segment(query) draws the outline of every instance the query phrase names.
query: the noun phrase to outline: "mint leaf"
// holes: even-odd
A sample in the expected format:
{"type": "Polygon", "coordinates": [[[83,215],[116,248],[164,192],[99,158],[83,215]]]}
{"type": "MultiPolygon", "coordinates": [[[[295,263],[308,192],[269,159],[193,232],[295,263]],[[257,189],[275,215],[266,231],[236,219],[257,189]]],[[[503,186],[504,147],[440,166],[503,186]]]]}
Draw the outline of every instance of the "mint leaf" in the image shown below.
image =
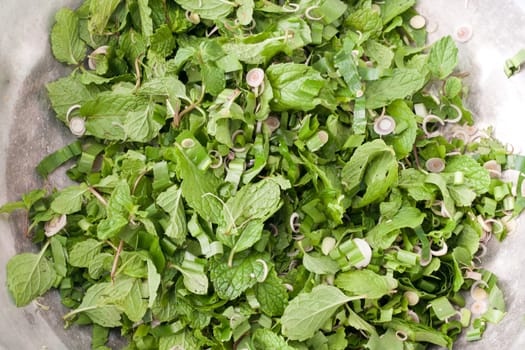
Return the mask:
{"type": "Polygon", "coordinates": [[[223,19],[230,14],[234,8],[236,4],[232,2],[217,0],[207,0],[202,2],[191,0],[175,0],[179,5],[186,10],[199,14],[201,18],[215,20],[223,19]]]}
{"type": "Polygon", "coordinates": [[[210,275],[213,285],[218,296],[223,299],[233,300],[238,297],[247,289],[255,285],[263,275],[264,271],[263,265],[256,260],[262,258],[254,254],[248,256],[244,254],[235,256],[237,257],[232,261],[232,266],[228,266],[224,258],[220,260],[212,260],[210,264],[210,275]]]}
{"type": "Polygon", "coordinates": [[[452,73],[458,62],[458,50],[451,36],[447,36],[438,40],[431,46],[428,59],[428,66],[434,76],[438,77],[440,79],[444,79],[452,73]]]}
{"type": "Polygon", "coordinates": [[[161,282],[161,275],[157,271],[157,269],[151,259],[147,259],[148,284],[148,295],[149,293],[148,308],[152,308],[157,298],[157,292],[161,282]]]}
{"type": "Polygon", "coordinates": [[[78,64],[84,57],[86,50],[86,46],[79,37],[79,19],[76,13],[67,8],[63,8],[55,15],[56,22],[51,32],[51,45],[53,53],[57,60],[64,63],[73,64],[78,64]]]}
{"type": "Polygon", "coordinates": [[[51,204],[51,209],[55,212],[59,214],[70,214],[75,213],[81,210],[83,201],[84,195],[88,190],[88,186],[84,183],[82,184],[68,187],[60,191],[56,197],[51,204]]]}
{"type": "Polygon", "coordinates": [[[24,306],[28,304],[37,297],[42,295],[52,287],[56,279],[56,273],[52,265],[44,256],[47,246],[46,244],[39,254],[25,253],[14,256],[7,262],[7,285],[9,290],[15,301],[16,306],[24,306]]]}
{"type": "Polygon", "coordinates": [[[255,294],[258,302],[259,302],[261,311],[270,316],[278,316],[282,315],[288,303],[288,293],[286,288],[274,269],[272,269],[266,278],[262,283],[258,283],[254,286],[255,294]]]}
{"type": "Polygon", "coordinates": [[[322,256],[318,254],[316,255],[305,253],[303,257],[303,264],[308,271],[318,274],[335,274],[340,269],[339,264],[328,256],[322,256]]]}
{"type": "Polygon", "coordinates": [[[89,9],[90,17],[88,23],[88,28],[90,32],[94,34],[103,35],[107,24],[111,16],[121,1],[122,0],[90,0],[89,5],[89,9]]]}
{"type": "Polygon", "coordinates": [[[113,292],[113,298],[118,288],[122,288],[125,287],[127,291],[131,287],[132,281],[130,280],[126,280],[126,285],[121,282],[114,284],[110,282],[106,283],[99,283],[94,285],[88,289],[79,307],[63,317],[66,319],[78,313],[84,313],[95,323],[105,327],[115,327],[121,325],[121,316],[122,308],[112,303],[110,296],[111,292],[113,292]]]}
{"type": "Polygon", "coordinates": [[[447,162],[444,172],[451,175],[452,177],[455,172],[463,172],[465,184],[479,195],[487,192],[490,184],[490,173],[484,168],[474,159],[468,156],[461,155],[463,156],[456,156],[451,158],[447,162]]]}
{"type": "Polygon", "coordinates": [[[384,276],[367,269],[362,270],[356,270],[339,273],[335,281],[336,286],[354,295],[364,295],[368,298],[373,299],[377,299],[392,292],[398,285],[396,279],[388,275],[384,276]]]}
{"type": "Polygon", "coordinates": [[[252,340],[254,344],[256,350],[278,349],[281,350],[293,350],[297,348],[295,348],[287,344],[285,340],[280,336],[275,333],[271,330],[263,328],[259,328],[254,332],[252,336],[252,340]]]}
{"type": "Polygon", "coordinates": [[[366,104],[366,108],[370,108],[373,109],[385,106],[397,99],[403,99],[408,96],[412,95],[423,87],[427,81],[427,75],[425,71],[420,71],[415,69],[403,68],[396,68],[392,70],[392,74],[381,79],[368,82],[365,90],[366,104]]]}
{"type": "Polygon", "coordinates": [[[91,268],[92,263],[100,252],[102,248],[103,242],[90,238],[84,241],[75,244],[69,253],[69,262],[72,266],[81,267],[87,267],[91,268]]]}
{"type": "Polygon", "coordinates": [[[210,172],[199,169],[192,161],[183,150],[182,147],[176,144],[174,149],[174,153],[176,157],[182,180],[181,186],[182,194],[188,205],[198,212],[200,216],[206,220],[214,223],[218,223],[220,219],[220,214],[222,210],[222,205],[217,199],[216,195],[219,184],[219,179],[210,172]]]}
{"type": "Polygon", "coordinates": [[[157,198],[157,204],[167,212],[170,216],[169,223],[165,230],[164,234],[173,239],[175,243],[182,244],[187,235],[187,228],[185,212],[182,197],[182,191],[176,184],[161,193],[157,198]]]}
{"type": "Polygon", "coordinates": [[[286,308],[281,319],[282,329],[282,333],[290,339],[302,341],[312,337],[332,316],[339,307],[352,300],[363,298],[363,296],[355,297],[350,297],[346,295],[339,289],[335,287],[326,285],[319,285],[313,288],[311,292],[302,293],[292,299],[286,308]]]}
{"type": "Polygon", "coordinates": [[[382,221],[372,228],[366,235],[366,239],[372,248],[380,248],[385,249],[391,246],[393,242],[399,234],[399,229],[404,228],[415,228],[421,224],[425,218],[425,214],[418,209],[413,207],[405,206],[400,209],[391,219],[382,221]]]}
{"type": "Polygon", "coordinates": [[[326,84],[326,81],[319,72],[309,66],[292,63],[272,64],[266,71],[269,80],[273,91],[274,98],[271,104],[272,108],[277,111],[290,110],[296,110],[307,111],[311,110],[317,106],[322,105],[329,109],[333,109],[333,93],[326,84]]]}
{"type": "Polygon", "coordinates": [[[130,289],[125,298],[118,303],[128,318],[133,322],[138,322],[142,319],[148,308],[148,303],[143,297],[141,290],[141,284],[140,280],[135,280],[132,284],[130,289]]]}
{"type": "Polygon", "coordinates": [[[146,37],[150,37],[153,33],[153,22],[151,17],[152,13],[152,11],[150,7],[149,6],[149,0],[137,0],[139,13],[141,24],[142,34],[146,37]]]}

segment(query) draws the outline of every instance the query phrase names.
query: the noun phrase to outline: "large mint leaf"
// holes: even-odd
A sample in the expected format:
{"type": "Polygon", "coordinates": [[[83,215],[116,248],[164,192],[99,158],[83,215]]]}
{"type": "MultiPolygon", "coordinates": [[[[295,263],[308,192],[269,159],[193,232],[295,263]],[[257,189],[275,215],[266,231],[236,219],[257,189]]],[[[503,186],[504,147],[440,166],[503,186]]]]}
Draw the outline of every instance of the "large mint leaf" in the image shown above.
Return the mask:
{"type": "Polygon", "coordinates": [[[458,50],[453,40],[450,36],[446,36],[437,41],[431,46],[428,59],[428,66],[434,76],[438,77],[440,79],[444,79],[452,73],[458,62],[458,50]]]}
{"type": "Polygon", "coordinates": [[[290,339],[302,341],[312,337],[333,315],[340,306],[352,300],[363,298],[363,296],[354,297],[350,297],[346,295],[339,289],[335,287],[326,285],[318,285],[309,292],[300,294],[290,301],[281,319],[282,329],[282,333],[290,339]]]}
{"type": "Polygon", "coordinates": [[[15,301],[16,306],[24,306],[30,303],[32,300],[48,291],[53,285],[56,279],[56,273],[51,264],[43,255],[44,250],[39,254],[25,253],[17,255],[11,258],[7,264],[7,285],[9,290],[15,301]]]}
{"type": "Polygon", "coordinates": [[[373,299],[377,299],[392,292],[397,286],[397,281],[394,277],[380,275],[370,270],[365,269],[363,270],[356,270],[339,273],[335,281],[335,285],[340,288],[354,295],[364,295],[368,298],[373,299]]]}
{"type": "Polygon", "coordinates": [[[69,262],[72,266],[81,267],[90,267],[96,257],[100,252],[102,248],[103,242],[93,239],[88,239],[74,245],[69,254],[69,262]]]}
{"type": "Polygon", "coordinates": [[[54,55],[58,61],[70,64],[78,64],[84,57],[86,50],[86,46],[79,37],[79,19],[75,12],[67,8],[63,8],[55,15],[56,22],[51,32],[51,46],[54,55]]]}
{"type": "Polygon", "coordinates": [[[83,184],[71,186],[61,190],[51,204],[51,209],[55,212],[59,214],[71,214],[80,211],[83,202],[83,198],[89,187],[84,183],[83,184]]]}
{"type": "Polygon", "coordinates": [[[247,289],[254,286],[264,274],[264,265],[256,261],[262,257],[254,254],[248,256],[244,254],[236,257],[232,262],[232,266],[228,266],[226,259],[216,260],[212,260],[210,268],[210,276],[217,294],[220,298],[232,300],[238,297],[247,289]]]}
{"type": "Polygon", "coordinates": [[[325,80],[318,71],[309,66],[291,63],[272,64],[266,71],[273,91],[274,98],[272,102],[272,106],[276,111],[293,110],[309,111],[320,104],[329,109],[333,109],[336,105],[334,99],[333,92],[329,90],[325,80]]]}
{"type": "Polygon", "coordinates": [[[403,99],[408,96],[412,95],[423,87],[427,81],[427,72],[414,69],[404,68],[397,68],[393,70],[391,75],[378,80],[370,81],[367,84],[365,93],[366,101],[366,108],[370,108],[373,109],[385,106],[397,99],[403,99]]]}

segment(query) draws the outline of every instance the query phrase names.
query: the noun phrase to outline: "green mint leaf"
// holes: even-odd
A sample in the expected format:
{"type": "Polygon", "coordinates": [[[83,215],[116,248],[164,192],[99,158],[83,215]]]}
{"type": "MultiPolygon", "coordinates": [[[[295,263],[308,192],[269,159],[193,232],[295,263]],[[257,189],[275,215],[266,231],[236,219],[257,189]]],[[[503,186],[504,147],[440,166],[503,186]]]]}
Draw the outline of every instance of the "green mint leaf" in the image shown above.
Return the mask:
{"type": "MultiPolygon", "coordinates": [[[[92,286],[88,289],[79,307],[64,316],[65,319],[79,313],[84,313],[95,323],[101,326],[108,327],[116,327],[121,325],[121,316],[122,308],[111,303],[110,293],[115,291],[114,289],[119,287],[121,288],[125,286],[121,283],[115,283],[114,287],[112,282],[108,282],[106,283],[99,283],[92,286]]],[[[131,288],[131,283],[128,284],[125,288],[131,288]]]]}
{"type": "Polygon", "coordinates": [[[109,253],[101,253],[97,255],[89,262],[88,269],[89,276],[94,279],[98,279],[105,273],[109,273],[112,267],[114,256],[109,253]]]}
{"type": "Polygon", "coordinates": [[[288,291],[273,268],[268,274],[265,280],[261,283],[257,283],[254,287],[256,299],[259,302],[261,311],[270,317],[282,315],[288,303],[288,291]]]}
{"type": "Polygon", "coordinates": [[[362,184],[366,185],[366,192],[362,198],[357,198],[354,204],[355,207],[361,207],[371,203],[385,198],[389,189],[397,179],[397,161],[391,147],[386,145],[384,141],[380,139],[375,140],[364,144],[357,148],[351,158],[344,166],[341,172],[341,179],[343,184],[346,188],[349,195],[354,196],[359,190],[362,184]]]}
{"type": "Polygon", "coordinates": [[[452,177],[455,172],[462,172],[464,176],[464,181],[467,186],[479,195],[487,192],[490,184],[490,175],[488,171],[479,164],[476,160],[471,157],[462,155],[453,157],[448,160],[444,172],[451,175],[452,177]]]}
{"type": "Polygon", "coordinates": [[[159,339],[159,350],[185,349],[198,349],[200,348],[194,336],[188,331],[185,330],[181,332],[174,335],[164,336],[159,339]]]}
{"type": "Polygon", "coordinates": [[[148,308],[148,303],[143,297],[141,290],[141,284],[140,280],[135,280],[132,285],[127,294],[125,298],[120,301],[119,304],[123,311],[129,319],[133,322],[138,322],[142,319],[148,308]]]}
{"type": "Polygon", "coordinates": [[[54,235],[56,236],[51,237],[50,242],[53,259],[54,264],[53,266],[58,276],[63,277],[67,276],[67,265],[66,250],[64,246],[65,242],[65,238],[58,235],[54,235]]]}
{"type": "Polygon", "coordinates": [[[392,49],[374,40],[367,40],[364,45],[364,49],[367,53],[370,58],[377,63],[378,67],[385,69],[390,68],[392,64],[394,57],[394,53],[392,49]]]}
{"type": "Polygon", "coordinates": [[[438,40],[431,46],[428,59],[428,67],[433,75],[440,79],[444,79],[452,73],[458,62],[458,50],[451,36],[447,36],[438,40]]]}
{"type": "Polygon", "coordinates": [[[202,2],[193,0],[175,0],[184,9],[200,15],[201,18],[215,20],[223,19],[230,14],[236,5],[234,2],[225,1],[217,0],[207,0],[202,2]]]}
{"type": "Polygon", "coordinates": [[[58,61],[74,65],[82,61],[86,52],[86,46],[79,37],[79,19],[76,13],[67,8],[63,8],[55,15],[56,22],[51,32],[51,46],[54,55],[58,61]]]}
{"type": "Polygon", "coordinates": [[[426,215],[416,208],[407,206],[401,208],[391,219],[382,221],[375,226],[367,233],[366,238],[371,247],[385,249],[390,247],[399,234],[399,229],[404,228],[411,228],[413,229],[419,226],[423,221],[426,215]]]}
{"type": "Polygon", "coordinates": [[[264,271],[264,265],[256,260],[262,258],[258,255],[252,254],[247,256],[246,254],[240,255],[239,253],[232,262],[232,266],[228,266],[224,258],[220,260],[212,260],[210,266],[210,276],[214,287],[217,294],[220,298],[232,300],[238,297],[247,289],[254,286],[263,275],[264,271]]]}
{"type": "MultiPolygon", "coordinates": [[[[149,50],[157,55],[164,58],[168,56],[172,53],[176,46],[176,41],[168,25],[164,24],[158,27],[150,38],[150,46],[149,50]]],[[[171,77],[172,79],[176,80],[175,78],[171,77]]]]}
{"type": "Polygon", "coordinates": [[[92,100],[101,92],[101,88],[93,85],[87,86],[80,81],[78,74],[74,74],[67,77],[59,79],[46,85],[47,93],[53,108],[57,114],[57,118],[65,122],[66,120],[66,115],[69,108],[75,105],[83,105],[88,101],[92,100]]]}
{"type": "Polygon", "coordinates": [[[88,190],[88,186],[84,183],[83,184],[71,186],[61,190],[51,204],[51,208],[55,213],[62,214],[70,214],[75,213],[81,210],[83,201],[84,195],[88,190]]]}
{"type": "Polygon", "coordinates": [[[318,71],[309,66],[292,63],[272,64],[266,71],[267,76],[273,90],[274,98],[271,105],[275,111],[292,110],[310,111],[320,104],[329,109],[334,109],[333,93],[328,87],[325,80],[318,71]]]}
{"type": "Polygon", "coordinates": [[[339,264],[328,256],[324,256],[305,253],[303,257],[303,264],[306,269],[311,272],[318,274],[335,274],[340,269],[339,264]]]}
{"type": "Polygon", "coordinates": [[[89,11],[90,15],[88,23],[88,29],[92,34],[103,35],[106,29],[106,26],[111,16],[121,1],[122,0],[91,0],[89,3],[89,11]]]}
{"type": "Polygon", "coordinates": [[[149,259],[147,260],[148,282],[148,290],[149,294],[148,307],[152,308],[156,300],[157,296],[157,292],[160,285],[161,279],[161,275],[157,271],[157,269],[152,261],[149,259]]]}
{"type": "Polygon", "coordinates": [[[199,215],[209,222],[218,223],[221,217],[222,205],[217,198],[217,190],[220,182],[218,178],[213,175],[213,173],[199,169],[192,161],[185,152],[181,146],[176,144],[174,149],[174,153],[177,160],[182,180],[181,188],[183,196],[190,207],[197,211],[199,215]]]}
{"type": "Polygon", "coordinates": [[[414,69],[404,68],[396,68],[392,70],[392,74],[381,79],[368,82],[366,88],[365,94],[366,100],[366,108],[370,108],[373,109],[385,106],[397,99],[403,99],[408,96],[412,95],[423,87],[427,81],[427,72],[414,69]]]}
{"type": "Polygon", "coordinates": [[[367,269],[362,270],[356,270],[339,273],[335,281],[336,286],[354,295],[364,295],[368,298],[373,299],[377,299],[392,292],[398,285],[396,279],[388,275],[384,276],[367,269]]]}
{"type": "Polygon", "coordinates": [[[326,285],[318,285],[309,292],[300,294],[290,301],[283,314],[281,319],[282,329],[282,333],[290,339],[302,341],[312,337],[333,315],[338,308],[349,301],[363,298],[363,296],[355,297],[350,297],[346,295],[339,289],[335,287],[326,285]]]}
{"type": "Polygon", "coordinates": [[[0,207],[0,214],[4,213],[8,213],[9,214],[18,209],[27,209],[25,204],[21,201],[16,201],[18,202],[9,202],[5,204],[0,207]]]}
{"type": "Polygon", "coordinates": [[[158,196],[156,202],[162,208],[170,215],[169,223],[164,232],[167,236],[173,239],[175,243],[182,244],[186,238],[187,232],[186,216],[182,199],[182,190],[177,185],[173,185],[158,196]]]}
{"type": "Polygon", "coordinates": [[[149,0],[137,0],[139,13],[141,24],[142,34],[146,37],[150,37],[153,33],[153,22],[151,17],[152,13],[152,11],[150,7],[149,6],[149,0]]]}
{"type": "Polygon", "coordinates": [[[15,301],[16,306],[24,306],[28,304],[37,297],[42,295],[52,287],[56,279],[56,273],[52,265],[44,256],[46,245],[39,254],[23,253],[15,256],[10,259],[7,264],[7,286],[15,301]]]}
{"type": "Polygon", "coordinates": [[[69,262],[72,266],[81,267],[90,267],[96,257],[100,252],[102,248],[103,242],[90,238],[84,241],[78,243],[74,245],[69,253],[69,262]]]}
{"type": "Polygon", "coordinates": [[[287,344],[285,340],[279,335],[273,332],[272,330],[263,328],[259,328],[252,334],[252,340],[256,350],[278,349],[281,350],[295,350],[295,348],[287,344]]]}
{"type": "Polygon", "coordinates": [[[415,142],[418,128],[415,114],[412,111],[405,101],[401,100],[396,100],[387,107],[387,113],[396,121],[396,127],[393,135],[386,135],[384,138],[385,142],[393,147],[396,153],[397,160],[407,157],[413,150],[413,146],[415,142]]]}
{"type": "Polygon", "coordinates": [[[412,7],[416,4],[416,0],[392,0],[388,1],[381,5],[381,13],[383,24],[386,24],[396,17],[403,13],[412,7]]]}

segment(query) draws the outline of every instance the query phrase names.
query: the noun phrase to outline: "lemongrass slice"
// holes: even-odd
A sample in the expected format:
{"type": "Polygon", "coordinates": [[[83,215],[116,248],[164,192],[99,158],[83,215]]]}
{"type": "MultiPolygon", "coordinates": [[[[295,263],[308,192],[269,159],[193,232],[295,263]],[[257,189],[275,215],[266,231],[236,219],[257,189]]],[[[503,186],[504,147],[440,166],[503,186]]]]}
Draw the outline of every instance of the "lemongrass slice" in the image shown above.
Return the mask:
{"type": "Polygon", "coordinates": [[[488,287],[488,285],[485,281],[481,280],[477,280],[477,281],[473,283],[470,289],[470,294],[473,299],[477,301],[480,301],[485,300],[488,298],[488,294],[486,290],[484,288],[489,288],[488,287]],[[483,288],[481,287],[479,286],[483,286],[483,288]]]}
{"type": "Polygon", "coordinates": [[[443,159],[439,158],[431,158],[426,161],[425,166],[427,170],[434,173],[438,173],[442,172],[445,168],[445,163],[443,159]]]}
{"type": "Polygon", "coordinates": [[[448,246],[447,245],[443,240],[441,248],[438,250],[430,250],[431,255],[436,256],[442,256],[446,254],[447,254],[448,250],[448,246]]]}
{"type": "Polygon", "coordinates": [[[299,231],[300,225],[298,221],[299,219],[299,214],[296,212],[295,212],[290,216],[289,223],[292,233],[298,233],[299,231]]]}
{"type": "Polygon", "coordinates": [[[66,225],[67,221],[67,217],[63,214],[64,215],[56,216],[45,224],[44,228],[46,237],[50,237],[56,234],[62,230],[66,225]]]}
{"type": "Polygon", "coordinates": [[[250,70],[249,70],[246,75],[246,83],[251,87],[256,88],[260,86],[263,83],[265,75],[264,71],[260,68],[254,68],[250,70]]]}
{"type": "Polygon", "coordinates": [[[79,137],[84,135],[86,131],[85,120],[81,117],[75,116],[69,120],[69,128],[72,134],[79,137]]]}
{"type": "Polygon", "coordinates": [[[488,305],[486,301],[484,300],[478,300],[473,303],[470,308],[472,314],[477,315],[481,315],[485,313],[488,309],[488,305]]]}
{"type": "Polygon", "coordinates": [[[310,20],[314,21],[318,21],[322,19],[324,16],[322,15],[317,17],[312,15],[311,12],[319,8],[319,6],[309,6],[305,11],[305,17],[310,20]]]}
{"type": "Polygon", "coordinates": [[[277,117],[271,116],[264,121],[264,122],[270,131],[272,133],[280,127],[280,121],[277,117]]]}
{"type": "Polygon", "coordinates": [[[335,247],[336,243],[336,239],[334,237],[328,236],[326,237],[324,237],[321,246],[321,250],[324,255],[328,255],[335,247]]]}
{"type": "Polygon", "coordinates": [[[422,29],[426,24],[426,20],[423,16],[419,15],[416,15],[412,17],[409,22],[410,26],[415,29],[422,29]]]}
{"type": "Polygon", "coordinates": [[[382,136],[390,134],[395,131],[396,124],[395,120],[390,116],[386,115],[384,115],[375,119],[374,124],[374,130],[377,134],[382,136]]]}
{"type": "Polygon", "coordinates": [[[423,120],[422,127],[424,132],[428,139],[443,134],[439,131],[436,131],[432,132],[428,131],[427,124],[431,122],[436,122],[443,126],[445,125],[445,122],[439,117],[435,115],[431,114],[425,116],[423,120]]]}
{"type": "Polygon", "coordinates": [[[501,165],[494,160],[489,160],[483,164],[483,167],[488,170],[489,174],[491,178],[500,178],[502,173],[501,165]]]}
{"type": "Polygon", "coordinates": [[[357,246],[364,258],[361,261],[354,265],[357,268],[362,268],[368,266],[371,260],[372,255],[372,251],[370,245],[364,239],[358,238],[354,238],[353,240],[354,242],[357,246]]]}
{"type": "Polygon", "coordinates": [[[408,305],[413,306],[417,304],[418,304],[419,300],[420,299],[418,294],[416,292],[412,291],[405,291],[403,295],[407,300],[408,305]]]}
{"type": "Polygon", "coordinates": [[[198,13],[192,12],[188,10],[188,11],[185,12],[185,16],[188,21],[193,24],[199,24],[200,22],[200,17],[198,13]]]}
{"type": "Polygon", "coordinates": [[[462,42],[463,43],[468,41],[472,38],[473,32],[472,28],[471,26],[467,24],[463,24],[455,29],[454,37],[458,42],[462,42]]]}
{"type": "Polygon", "coordinates": [[[105,45],[99,47],[90,53],[90,55],[88,55],[88,66],[90,70],[94,70],[96,69],[96,65],[95,56],[100,55],[98,54],[106,55],[108,50],[109,46],[105,45]]]}

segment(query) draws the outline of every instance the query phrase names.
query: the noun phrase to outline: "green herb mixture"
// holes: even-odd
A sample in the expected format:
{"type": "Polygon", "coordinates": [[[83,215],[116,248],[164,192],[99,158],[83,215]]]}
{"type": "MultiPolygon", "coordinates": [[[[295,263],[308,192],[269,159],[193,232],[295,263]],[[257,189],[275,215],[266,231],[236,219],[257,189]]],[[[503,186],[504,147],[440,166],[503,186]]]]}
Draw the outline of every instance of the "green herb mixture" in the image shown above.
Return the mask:
{"type": "Polygon", "coordinates": [[[427,45],[423,18],[416,19],[415,0],[358,1],[302,0],[298,3],[260,0],[87,0],[76,10],[60,9],[50,36],[55,58],[74,67],[71,74],[47,85],[49,98],[58,117],[81,139],[45,158],[37,169],[44,177],[72,158],[76,163],[66,173],[79,184],[51,192],[36,190],[22,196],[22,201],[4,205],[0,212],[28,209],[33,241],[42,247],[39,254],[25,253],[14,256],[7,265],[8,288],[17,306],[24,306],[53,287],[59,289],[63,304],[72,310],[64,316],[66,323],[93,324],[93,349],[105,349],[109,330],[117,326],[130,341],[126,349],[424,349],[433,344],[449,348],[464,328],[468,340],[480,339],[487,323],[497,323],[505,314],[504,298],[494,276],[479,264],[490,236],[503,239],[525,204],[521,192],[499,178],[503,169],[520,169],[523,158],[513,155],[487,131],[478,131],[462,101],[467,91],[456,69],[458,49],[450,36],[427,45]],[[470,288],[473,300],[464,298],[470,288]]]}

